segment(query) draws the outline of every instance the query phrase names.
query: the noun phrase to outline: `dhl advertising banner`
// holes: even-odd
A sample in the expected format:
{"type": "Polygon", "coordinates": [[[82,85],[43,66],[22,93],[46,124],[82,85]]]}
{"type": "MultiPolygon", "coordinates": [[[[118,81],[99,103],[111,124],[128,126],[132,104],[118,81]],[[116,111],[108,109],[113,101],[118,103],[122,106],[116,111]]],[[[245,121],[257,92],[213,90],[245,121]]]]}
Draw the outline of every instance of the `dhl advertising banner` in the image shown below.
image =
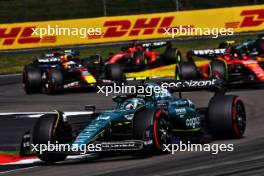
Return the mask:
{"type": "MultiPolygon", "coordinates": [[[[69,20],[46,21],[40,22],[32,22],[5,24],[0,24],[0,50],[31,48],[60,46],[88,44],[116,42],[134,40],[156,39],[171,38],[169,29],[165,34],[166,29],[177,28],[180,26],[188,26],[192,28],[232,28],[236,32],[259,31],[264,29],[264,5],[256,5],[254,6],[249,6],[226,8],[174,12],[124,16],[109,17],[89,18],[69,20]]],[[[179,37],[179,35],[175,35],[174,37],[179,37]]]]}

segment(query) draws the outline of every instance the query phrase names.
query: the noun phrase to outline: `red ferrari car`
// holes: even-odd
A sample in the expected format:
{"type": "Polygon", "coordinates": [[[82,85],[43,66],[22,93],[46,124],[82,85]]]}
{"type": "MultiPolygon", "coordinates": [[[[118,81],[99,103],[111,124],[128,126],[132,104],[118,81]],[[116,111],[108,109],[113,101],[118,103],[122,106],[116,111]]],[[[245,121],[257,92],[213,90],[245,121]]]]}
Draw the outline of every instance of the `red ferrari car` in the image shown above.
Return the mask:
{"type": "Polygon", "coordinates": [[[231,46],[226,48],[220,49],[194,50],[193,50],[187,54],[188,62],[182,62],[178,64],[176,69],[176,73],[179,79],[208,78],[218,78],[226,80],[230,82],[240,82],[249,83],[253,81],[264,81],[264,54],[259,54],[255,55],[251,53],[240,52],[242,50],[236,50],[236,46],[231,46]],[[201,58],[205,58],[211,60],[207,63],[203,64],[199,66],[196,66],[194,56],[198,56],[201,58]]]}
{"type": "Polygon", "coordinates": [[[146,69],[152,67],[156,67],[164,65],[173,64],[179,62],[181,59],[181,54],[177,49],[172,47],[171,43],[167,42],[162,42],[142,43],[134,42],[133,44],[129,46],[123,47],[122,48],[120,53],[111,53],[107,63],[106,64],[106,65],[117,64],[121,66],[123,71],[125,72],[138,71],[146,69]],[[161,53],[157,51],[153,51],[153,49],[161,48],[162,47],[166,47],[165,52],[161,53]]]}

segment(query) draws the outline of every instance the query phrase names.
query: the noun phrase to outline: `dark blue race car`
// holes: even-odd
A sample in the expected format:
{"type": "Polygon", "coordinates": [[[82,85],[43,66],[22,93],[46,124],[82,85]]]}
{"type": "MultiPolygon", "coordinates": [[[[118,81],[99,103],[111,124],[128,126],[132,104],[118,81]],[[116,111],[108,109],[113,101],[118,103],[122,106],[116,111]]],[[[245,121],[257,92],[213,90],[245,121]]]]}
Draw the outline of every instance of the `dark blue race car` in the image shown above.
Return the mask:
{"type": "MultiPolygon", "coordinates": [[[[33,133],[27,132],[23,137],[20,154],[27,157],[32,146],[30,142],[34,145],[39,147],[42,144],[67,144],[69,147],[67,151],[54,151],[34,152],[40,159],[46,162],[56,162],[64,160],[69,155],[80,155],[80,146],[85,146],[94,145],[95,147],[84,153],[124,152],[131,151],[137,151],[147,154],[164,153],[164,146],[166,145],[188,140],[193,141],[200,141],[206,135],[210,135],[216,139],[241,138],[245,130],[246,122],[246,115],[244,105],[242,101],[238,96],[232,95],[224,95],[221,91],[216,93],[210,100],[208,107],[202,108],[197,108],[190,99],[172,96],[172,92],[177,91],[192,90],[196,88],[213,88],[218,86],[212,85],[208,86],[208,80],[197,80],[197,84],[186,80],[184,85],[179,88],[164,88],[155,83],[145,83],[144,87],[150,90],[154,90],[155,87],[159,87],[160,91],[154,91],[152,97],[142,93],[114,96],[112,101],[116,102],[116,108],[97,112],[94,106],[87,106],[86,108],[91,114],[86,116],[84,121],[71,123],[62,111],[55,114],[48,114],[44,115],[38,119],[35,125],[33,133]]],[[[178,85],[179,81],[174,84],[178,85]]]]}
{"type": "Polygon", "coordinates": [[[35,59],[33,63],[29,64],[24,67],[22,76],[23,76],[24,89],[27,94],[38,93],[44,92],[50,94],[59,93],[65,90],[85,88],[95,88],[99,84],[103,84],[110,81],[104,78],[111,78],[110,82],[111,81],[118,81],[123,80],[124,75],[120,67],[114,64],[107,68],[109,72],[105,73],[105,69],[101,58],[99,55],[93,55],[83,59],[79,59],[79,53],[77,50],[67,49],[60,49],[62,50],[57,50],[50,53],[47,53],[35,59]]]}
{"type": "MultiPolygon", "coordinates": [[[[22,74],[24,86],[24,89],[27,94],[34,93],[40,93],[45,86],[46,83],[49,76],[53,76],[49,74],[50,70],[59,69],[63,68],[63,64],[67,59],[68,63],[69,61],[73,62],[77,65],[79,61],[78,57],[79,53],[77,50],[65,49],[58,49],[51,52],[43,54],[39,57],[35,58],[31,64],[25,65],[22,74]]],[[[59,76],[54,76],[57,77],[59,76]]]]}

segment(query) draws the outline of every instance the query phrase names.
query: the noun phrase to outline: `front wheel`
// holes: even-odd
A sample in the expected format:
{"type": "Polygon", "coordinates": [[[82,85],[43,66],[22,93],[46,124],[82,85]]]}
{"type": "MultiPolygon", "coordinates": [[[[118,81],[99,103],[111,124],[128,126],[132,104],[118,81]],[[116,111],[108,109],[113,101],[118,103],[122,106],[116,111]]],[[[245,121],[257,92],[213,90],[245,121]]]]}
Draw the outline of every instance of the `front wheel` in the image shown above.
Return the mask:
{"type": "Polygon", "coordinates": [[[106,66],[105,75],[106,78],[117,82],[123,82],[125,80],[125,76],[121,66],[119,64],[115,63],[114,64],[110,64],[106,66]]]}
{"type": "Polygon", "coordinates": [[[186,62],[181,62],[176,65],[175,76],[177,80],[191,80],[195,79],[194,80],[198,78],[198,75],[196,67],[194,63],[189,61],[184,61],[186,62]]]}
{"type": "Polygon", "coordinates": [[[29,64],[24,67],[22,76],[23,76],[24,89],[27,94],[36,93],[40,93],[42,90],[42,75],[41,71],[38,67],[33,65],[34,64],[29,64]]]}
{"type": "Polygon", "coordinates": [[[208,116],[208,124],[209,130],[211,133],[213,137],[218,138],[242,138],[245,131],[246,125],[246,114],[243,102],[242,101],[238,96],[230,95],[226,95],[224,96],[217,96],[212,98],[209,103],[208,116]]]}
{"type": "Polygon", "coordinates": [[[132,64],[135,66],[137,66],[140,71],[145,65],[146,63],[145,55],[144,52],[138,51],[136,51],[133,56],[132,60],[132,64]]]}
{"type": "Polygon", "coordinates": [[[46,86],[46,92],[49,94],[55,94],[62,90],[63,88],[63,74],[61,70],[57,69],[50,69],[48,72],[48,80],[46,86]]]}
{"type": "Polygon", "coordinates": [[[178,63],[182,61],[182,56],[180,51],[179,51],[175,48],[167,48],[163,54],[163,57],[165,64],[169,64],[178,63]]]}
{"type": "MultiPolygon", "coordinates": [[[[42,116],[37,120],[37,121],[34,127],[33,132],[33,142],[35,145],[38,144],[45,144],[47,145],[49,141],[51,144],[55,144],[56,140],[59,140],[60,135],[59,133],[60,129],[62,126],[62,119],[59,118],[58,115],[54,114],[47,114],[42,116]]],[[[59,154],[49,153],[44,152],[41,154],[37,154],[38,157],[43,161],[44,161],[48,163],[52,163],[62,161],[66,159],[67,155],[63,154],[59,154]]]]}
{"type": "Polygon", "coordinates": [[[146,146],[144,146],[143,151],[146,155],[151,155],[155,153],[165,153],[164,148],[164,144],[169,144],[171,141],[172,134],[171,133],[171,124],[169,120],[169,118],[167,114],[164,110],[160,109],[150,109],[144,108],[136,112],[133,122],[133,135],[135,139],[140,140],[148,141],[152,141],[152,144],[150,144],[146,146]]]}
{"type": "Polygon", "coordinates": [[[229,79],[228,78],[227,67],[225,62],[220,60],[216,60],[209,63],[209,78],[215,78],[225,80],[229,79]]]}

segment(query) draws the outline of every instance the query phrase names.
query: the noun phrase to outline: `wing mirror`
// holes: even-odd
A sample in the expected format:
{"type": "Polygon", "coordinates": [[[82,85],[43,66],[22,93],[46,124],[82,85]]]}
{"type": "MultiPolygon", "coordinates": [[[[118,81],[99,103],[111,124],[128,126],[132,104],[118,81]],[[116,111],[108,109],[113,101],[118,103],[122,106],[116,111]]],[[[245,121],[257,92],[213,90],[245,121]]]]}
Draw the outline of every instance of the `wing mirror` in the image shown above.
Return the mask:
{"type": "Polygon", "coordinates": [[[95,107],[94,105],[85,105],[84,109],[86,110],[84,111],[92,111],[94,113],[96,108],[95,107]]]}

